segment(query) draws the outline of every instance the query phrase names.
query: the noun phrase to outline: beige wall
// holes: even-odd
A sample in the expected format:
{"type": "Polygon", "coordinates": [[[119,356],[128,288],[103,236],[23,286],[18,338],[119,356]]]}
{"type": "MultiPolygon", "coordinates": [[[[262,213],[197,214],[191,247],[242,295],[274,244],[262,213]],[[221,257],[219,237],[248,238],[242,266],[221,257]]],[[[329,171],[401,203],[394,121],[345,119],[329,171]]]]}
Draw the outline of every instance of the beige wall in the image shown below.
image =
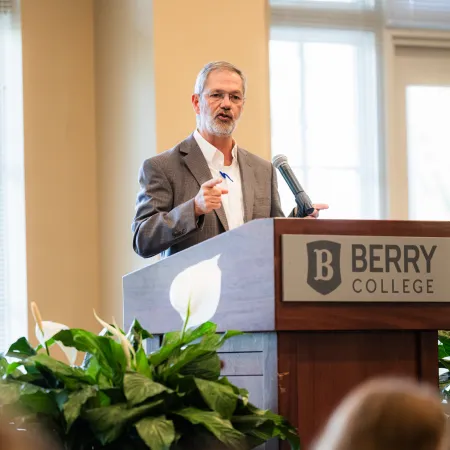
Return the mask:
{"type": "Polygon", "coordinates": [[[28,300],[38,302],[44,319],[62,322],[70,326],[98,328],[92,316],[92,308],[99,308],[99,262],[97,198],[97,160],[95,140],[93,29],[92,0],[63,1],[59,0],[22,0],[22,35],[23,57],[25,189],[26,196],[28,300]]]}
{"type": "Polygon", "coordinates": [[[249,86],[245,113],[236,134],[239,144],[266,158],[270,157],[267,24],[266,0],[232,0],[225,2],[210,0],[66,0],[22,0],[25,156],[28,277],[28,299],[39,303],[44,318],[94,330],[99,328],[92,316],[94,306],[107,319],[114,315],[120,323],[122,316],[121,276],[150,262],[133,254],[130,226],[134,211],[138,169],[144,159],[172,146],[189,134],[195,128],[195,117],[189,102],[196,75],[202,65],[211,60],[226,59],[241,67],[248,74],[249,86]]]}
{"type": "Polygon", "coordinates": [[[270,125],[269,102],[268,34],[269,30],[268,19],[267,0],[230,0],[223,2],[215,0],[154,0],[154,19],[155,41],[154,39],[157,144],[158,152],[172,147],[195,129],[195,118],[190,101],[196,76],[202,66],[212,60],[228,60],[242,69],[248,77],[248,91],[245,111],[236,134],[238,143],[250,151],[268,159],[270,158],[270,125]]]}
{"type": "Polygon", "coordinates": [[[113,315],[120,324],[122,320],[122,276],[149,263],[135,254],[132,248],[131,222],[134,215],[134,207],[138,184],[138,170],[143,160],[156,154],[153,67],[152,2],[148,0],[95,0],[95,33],[97,144],[98,158],[100,248],[101,264],[101,312],[107,320],[113,315]]]}

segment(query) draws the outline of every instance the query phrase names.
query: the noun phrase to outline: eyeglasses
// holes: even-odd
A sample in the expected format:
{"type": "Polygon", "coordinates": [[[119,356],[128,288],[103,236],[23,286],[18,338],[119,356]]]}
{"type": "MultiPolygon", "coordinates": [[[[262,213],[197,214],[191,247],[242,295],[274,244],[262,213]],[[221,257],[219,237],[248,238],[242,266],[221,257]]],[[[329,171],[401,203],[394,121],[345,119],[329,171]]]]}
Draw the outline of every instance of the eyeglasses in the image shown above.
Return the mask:
{"type": "Polygon", "coordinates": [[[225,96],[228,96],[229,100],[233,103],[238,105],[243,103],[243,96],[235,93],[231,94],[224,92],[220,92],[213,91],[213,92],[205,94],[208,99],[213,103],[216,103],[221,102],[224,100],[225,96]]]}

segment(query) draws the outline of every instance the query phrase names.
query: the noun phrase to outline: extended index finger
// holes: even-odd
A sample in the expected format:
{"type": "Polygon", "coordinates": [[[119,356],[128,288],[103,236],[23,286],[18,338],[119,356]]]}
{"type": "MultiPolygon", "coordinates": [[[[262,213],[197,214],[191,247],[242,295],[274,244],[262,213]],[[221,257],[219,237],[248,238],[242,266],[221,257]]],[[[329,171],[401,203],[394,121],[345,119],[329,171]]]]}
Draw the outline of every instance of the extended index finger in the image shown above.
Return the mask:
{"type": "Polygon", "coordinates": [[[322,210],[330,208],[328,204],[313,204],[313,207],[317,210],[322,210]]]}
{"type": "Polygon", "coordinates": [[[202,186],[205,187],[209,187],[211,188],[222,182],[222,178],[214,178],[205,182],[202,186]]]}

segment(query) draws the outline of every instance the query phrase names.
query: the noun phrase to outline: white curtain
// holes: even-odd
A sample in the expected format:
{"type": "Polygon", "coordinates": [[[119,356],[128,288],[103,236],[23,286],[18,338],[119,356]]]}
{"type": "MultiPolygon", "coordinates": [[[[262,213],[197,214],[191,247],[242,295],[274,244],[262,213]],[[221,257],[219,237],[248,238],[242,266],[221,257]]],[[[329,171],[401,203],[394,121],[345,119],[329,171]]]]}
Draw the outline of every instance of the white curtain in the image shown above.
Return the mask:
{"type": "Polygon", "coordinates": [[[23,132],[22,69],[22,57],[19,3],[15,0],[0,0],[0,351],[4,350],[11,341],[27,333],[26,263],[25,240],[23,132]]]}

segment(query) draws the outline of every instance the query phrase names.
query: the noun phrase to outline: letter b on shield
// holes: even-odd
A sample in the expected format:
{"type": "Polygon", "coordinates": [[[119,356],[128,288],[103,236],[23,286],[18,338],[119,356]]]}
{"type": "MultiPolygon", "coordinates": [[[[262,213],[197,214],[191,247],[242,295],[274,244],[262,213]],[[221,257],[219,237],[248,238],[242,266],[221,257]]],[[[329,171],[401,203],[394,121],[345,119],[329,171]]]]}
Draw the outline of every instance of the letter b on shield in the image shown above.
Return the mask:
{"type": "Polygon", "coordinates": [[[330,241],[323,240],[321,241],[315,241],[307,244],[308,268],[307,282],[311,287],[322,295],[326,295],[334,291],[341,283],[340,260],[341,248],[341,244],[330,241]]]}

